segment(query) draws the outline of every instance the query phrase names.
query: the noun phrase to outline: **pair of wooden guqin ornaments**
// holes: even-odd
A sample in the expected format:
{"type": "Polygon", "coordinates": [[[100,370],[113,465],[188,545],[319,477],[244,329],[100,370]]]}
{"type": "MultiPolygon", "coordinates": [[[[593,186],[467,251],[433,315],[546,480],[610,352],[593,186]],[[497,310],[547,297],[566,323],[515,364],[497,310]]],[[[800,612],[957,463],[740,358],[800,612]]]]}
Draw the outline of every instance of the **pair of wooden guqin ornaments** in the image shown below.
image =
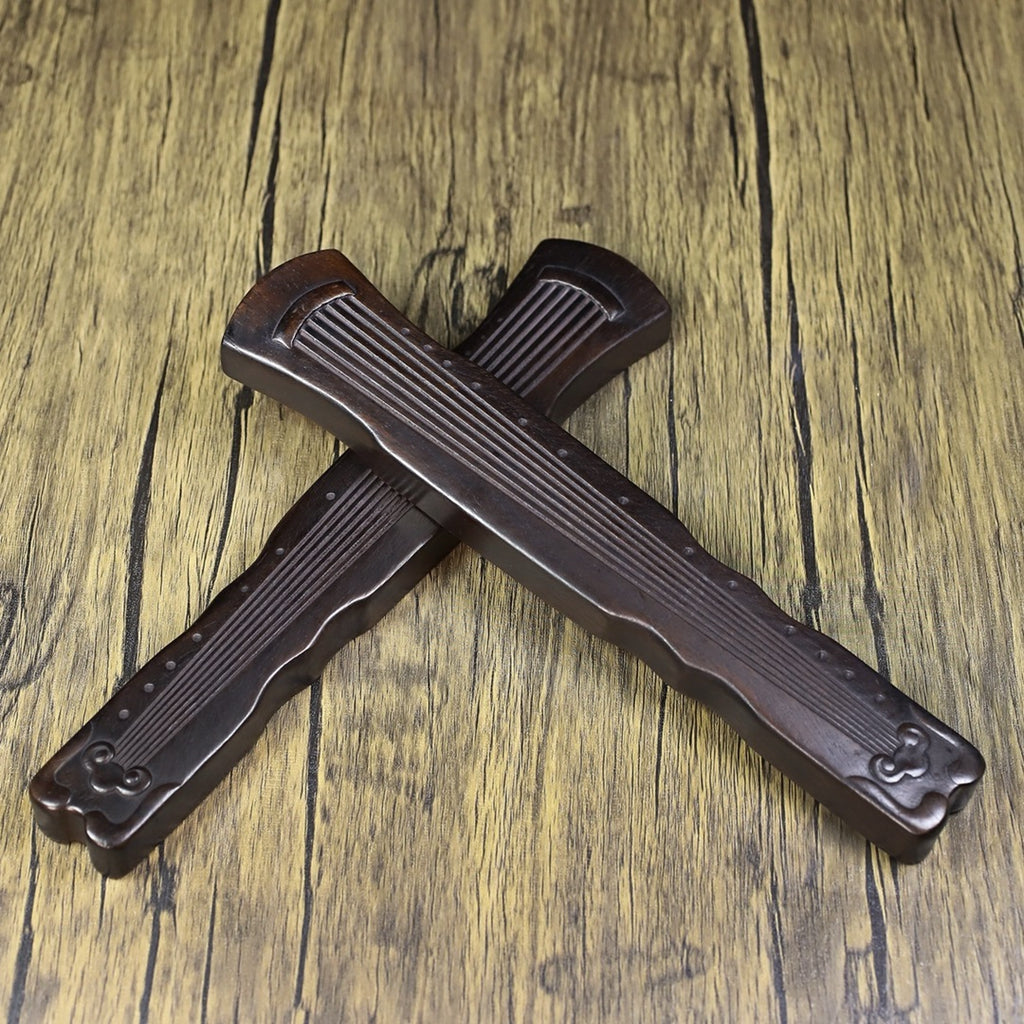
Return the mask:
{"type": "Polygon", "coordinates": [[[951,814],[961,808],[985,769],[978,750],[834,641],[786,616],[754,583],[709,556],[675,517],[555,424],[615,374],[668,339],[670,314],[664,298],[639,270],[607,250],[576,242],[542,242],[491,315],[457,352],[440,347],[394,309],[343,255],[329,251],[302,256],[272,271],[249,292],[230,321],[221,349],[226,372],[305,413],[341,438],[350,448],[291,509],[250,569],[224,590],[196,622],[141,669],[41,770],[30,785],[37,821],[48,836],[85,843],[101,872],[122,875],[169,833],[249,749],[277,707],[310,682],[344,643],[372,625],[461,539],[586,628],[638,655],[673,686],[719,713],[756,750],[872,841],[899,859],[920,860],[951,814]]]}

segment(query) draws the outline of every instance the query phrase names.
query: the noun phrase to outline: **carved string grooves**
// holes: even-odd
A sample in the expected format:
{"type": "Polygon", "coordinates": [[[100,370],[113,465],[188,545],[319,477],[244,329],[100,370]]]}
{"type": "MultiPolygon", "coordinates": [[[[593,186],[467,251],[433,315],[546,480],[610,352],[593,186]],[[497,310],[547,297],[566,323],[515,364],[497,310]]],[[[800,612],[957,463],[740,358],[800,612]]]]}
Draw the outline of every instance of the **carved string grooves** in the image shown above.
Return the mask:
{"type": "Polygon", "coordinates": [[[476,354],[475,361],[484,366],[497,345],[503,347],[489,371],[520,393],[527,390],[568,350],[579,344],[607,315],[591,296],[562,282],[543,281],[535,285],[523,308],[522,316],[506,322],[476,354]],[[534,348],[536,337],[543,337],[547,341],[537,358],[524,359],[522,350],[528,345],[534,348]],[[514,332],[517,336],[516,343],[505,347],[509,335],[514,332]]]}
{"type": "MultiPolygon", "coordinates": [[[[320,552],[310,550],[311,557],[303,564],[293,564],[291,573],[267,581],[274,590],[261,589],[252,600],[252,610],[262,613],[255,621],[232,623],[233,629],[220,631],[210,647],[216,656],[206,658],[182,685],[175,688],[175,697],[166,711],[167,719],[150,723],[145,734],[134,739],[133,748],[144,748],[147,743],[154,745],[144,756],[151,756],[186,724],[198,715],[209,699],[241,671],[280,631],[281,607],[293,599],[300,609],[317,597],[337,574],[337,570],[329,576],[331,555],[341,553],[344,564],[356,558],[372,544],[391,522],[384,522],[381,529],[362,533],[348,548],[342,547],[359,532],[360,524],[348,524],[346,531],[329,540],[320,550],[328,549],[327,554],[314,561],[312,557],[320,552]],[[272,608],[266,609],[268,592],[275,600],[272,608]],[[320,585],[307,586],[309,579],[320,580],[320,585]],[[199,671],[199,685],[191,685],[199,671]]],[[[129,764],[133,749],[126,746],[122,756],[129,764]]],[[[403,501],[395,506],[399,511],[406,506],[403,501]]],[[[364,503],[359,506],[360,513],[366,510],[364,503]]]]}
{"type": "Polygon", "coordinates": [[[507,321],[496,330],[489,340],[482,344],[474,359],[481,364],[494,353],[495,362],[490,371],[497,375],[507,371],[507,367],[514,360],[507,358],[511,353],[501,349],[517,324],[522,327],[520,335],[516,340],[515,349],[521,349],[523,338],[528,337],[536,330],[538,321],[550,307],[553,300],[567,298],[566,289],[557,287],[553,281],[542,281],[534,285],[516,321],[507,321]]]}
{"type": "MultiPolygon", "coordinates": [[[[150,703],[125,731],[117,757],[124,766],[149,758],[204,707],[250,661],[278,635],[271,625],[283,605],[297,596],[301,608],[314,600],[409,507],[404,498],[367,472],[333,503],[330,511],[299,542],[295,549],[219,630],[215,636],[150,703]],[[363,533],[328,574],[324,569],[333,548],[344,549],[366,522],[373,530],[363,533]],[[359,505],[353,509],[347,501],[357,487],[366,487],[359,505]]],[[[590,296],[563,281],[539,281],[512,315],[478,350],[475,361],[498,373],[504,372],[511,386],[524,391],[570,349],[583,342],[607,314],[590,296]],[[552,344],[538,344],[538,331],[552,344]]]]}
{"type": "MultiPolygon", "coordinates": [[[[535,472],[535,466],[527,459],[512,468],[508,479],[517,478],[528,489],[532,487],[541,499],[547,496],[562,497],[567,503],[564,508],[554,510],[560,517],[558,526],[596,557],[611,556],[615,566],[627,576],[633,575],[636,560],[615,561],[617,553],[614,548],[607,552],[591,543],[592,536],[575,528],[574,513],[593,514],[604,521],[598,523],[598,530],[621,531],[622,526],[631,527],[635,525],[631,519],[609,519],[605,513],[606,496],[582,479],[568,478],[568,482],[584,484],[583,488],[561,487],[562,481],[543,474],[535,472]],[[580,509],[575,506],[581,501],[593,503],[580,509]]],[[[485,460],[501,456],[505,452],[488,436],[472,429],[472,424],[463,424],[466,428],[463,434],[449,438],[452,449],[461,449],[478,473],[516,502],[522,498],[522,492],[509,485],[505,476],[493,476],[487,462],[480,463],[481,450],[485,460]],[[463,440],[475,441],[475,448],[467,448],[463,440]]],[[[405,409],[418,405],[423,420],[415,422],[396,409],[396,414],[414,429],[444,430],[448,420],[429,402],[423,403],[414,393],[403,397],[405,409]]],[[[380,384],[351,366],[340,363],[336,352],[327,346],[322,353],[311,352],[336,371],[355,373],[363,378],[368,391],[375,391],[386,407],[395,388],[380,384]]],[[[668,588],[664,593],[666,600],[673,604],[672,594],[681,581],[670,575],[662,577],[668,588]]],[[[658,543],[658,538],[641,529],[631,531],[641,544],[658,543]]],[[[515,444],[518,439],[509,435],[504,420],[493,420],[491,427],[515,444]]],[[[365,335],[357,324],[334,321],[334,328],[365,335]]],[[[534,448],[532,455],[545,459],[551,454],[527,436],[526,442],[534,448]]],[[[441,384],[468,391],[465,385],[451,378],[440,377],[441,384]]],[[[649,581],[641,576],[635,576],[633,582],[644,590],[649,581]]],[[[312,320],[302,328],[313,332],[318,331],[318,325],[312,320]]],[[[684,574],[693,572],[685,562],[678,567],[684,574]]],[[[653,563],[648,570],[656,576],[659,571],[659,564],[653,563]]],[[[665,546],[662,553],[674,558],[676,552],[665,546]]],[[[333,340],[328,333],[323,336],[329,343],[333,340]]]]}
{"type": "Polygon", "coordinates": [[[784,654],[797,661],[779,661],[780,638],[766,623],[738,606],[690,562],[619,508],[618,501],[600,492],[527,434],[516,430],[485,404],[473,405],[474,396],[468,384],[442,372],[434,359],[424,356],[390,326],[350,296],[321,307],[302,327],[294,344],[337,373],[361,378],[365,392],[412,428],[429,436],[446,435],[449,454],[459,452],[478,474],[517,504],[529,504],[531,513],[540,515],[603,563],[613,567],[642,592],[656,598],[712,640],[720,633],[723,614],[746,627],[736,635],[740,650],[733,652],[798,702],[823,712],[831,708],[834,727],[870,749],[893,727],[850,691],[823,678],[821,668],[798,646],[784,654]],[[490,469],[497,455],[507,456],[509,446],[520,455],[511,468],[506,461],[500,478],[490,469]],[[342,352],[336,349],[338,330],[356,343],[342,352]],[[415,370],[417,387],[410,390],[403,366],[415,370]],[[751,636],[760,635],[764,647],[752,647],[751,636]],[[433,392],[439,402],[422,396],[433,392]],[[680,589],[691,597],[680,601],[680,589]]]}
{"type": "Polygon", "coordinates": [[[125,732],[116,755],[123,767],[146,760],[174,735],[280,631],[285,606],[305,607],[317,598],[346,565],[358,558],[407,509],[407,501],[366,470],[341,494],[301,544],[291,550],[200,651],[159,692],[125,732]]]}
{"type": "Polygon", "coordinates": [[[347,508],[338,507],[322,519],[299,552],[284,560],[203,650],[163,692],[164,701],[155,701],[146,712],[162,712],[143,729],[137,722],[138,735],[124,745],[121,757],[126,764],[150,743],[156,746],[145,755],[151,756],[202,709],[212,695],[216,693],[278,635],[285,605],[294,603],[300,610],[318,597],[343,568],[367,549],[407,505],[371,475],[364,474],[364,483],[370,486],[347,508]],[[377,496],[384,497],[384,506],[375,510],[380,518],[364,514],[377,496]],[[329,565],[333,557],[338,564],[329,565]]]}
{"type": "MultiPolygon", "coordinates": [[[[626,533],[625,539],[644,545],[661,545],[661,556],[677,561],[677,572],[694,575],[694,570],[685,562],[680,561],[675,551],[638,525],[631,518],[613,514],[619,510],[612,505],[613,517],[607,515],[607,497],[584,479],[570,475],[563,480],[536,473],[534,464],[527,459],[512,469],[512,475],[537,491],[537,497],[554,496],[566,501],[565,507],[553,510],[560,516],[559,525],[586,547],[594,557],[605,558],[604,546],[591,544],[592,536],[575,529],[575,520],[580,513],[595,515],[599,520],[597,530],[626,533]],[[580,510],[578,502],[588,503],[580,510]]],[[[503,455],[503,449],[488,436],[472,429],[472,424],[465,425],[467,430],[462,435],[451,438],[452,448],[461,448],[470,461],[483,450],[485,460],[503,455]],[[467,438],[476,442],[477,452],[467,448],[461,442],[467,438]]],[[[406,406],[418,405],[429,429],[442,430],[449,421],[430,403],[424,403],[414,395],[406,396],[406,406]]],[[[487,411],[493,428],[513,444],[525,439],[533,448],[533,455],[550,462],[550,453],[531,439],[510,435],[504,420],[493,416],[487,411]]],[[[477,472],[514,501],[524,496],[506,483],[506,477],[493,475],[487,462],[475,464],[477,472]]],[[[680,579],[666,572],[660,576],[666,588],[662,593],[671,606],[680,579]]],[[[366,381],[368,388],[377,388],[385,405],[390,401],[393,388],[382,387],[371,379],[366,381]]],[[[626,576],[632,575],[636,558],[628,557],[617,565],[626,576]]],[[[333,358],[331,368],[344,372],[353,369],[336,363],[337,355],[328,348],[325,354],[333,358]]],[[[335,321],[334,327],[363,334],[359,326],[335,321]]],[[[441,376],[440,383],[470,391],[463,383],[441,376]]],[[[660,573],[660,563],[653,561],[648,570],[656,579],[660,573]]],[[[399,412],[399,416],[415,429],[423,430],[423,424],[410,420],[399,412]]],[[[636,575],[634,583],[646,590],[648,579],[636,575]]],[[[317,330],[317,325],[311,321],[303,329],[317,330]]],[[[614,558],[617,554],[614,548],[608,553],[614,558]]],[[[555,466],[562,469],[560,461],[555,466]]]]}
{"type": "Polygon", "coordinates": [[[273,628],[284,604],[295,598],[300,608],[309,603],[330,583],[325,571],[329,557],[318,557],[327,545],[319,544],[325,527],[331,524],[336,531],[330,540],[343,552],[341,564],[357,556],[371,538],[362,537],[350,548],[340,548],[358,529],[358,525],[344,520],[339,524],[337,511],[333,510],[308,537],[299,556],[284,560],[242,607],[228,620],[210,643],[193,659],[140,716],[132,730],[127,731],[119,760],[127,764],[148,744],[156,741],[158,749],[184,724],[196,715],[205,703],[241,670],[280,630],[273,628]],[[306,576],[320,584],[306,585],[306,576]]]}
{"type": "Polygon", "coordinates": [[[591,334],[606,317],[601,309],[576,309],[554,323],[551,329],[564,339],[564,346],[553,347],[547,361],[542,362],[538,361],[537,365],[528,369],[516,390],[522,393],[528,393],[547,372],[549,367],[561,354],[562,348],[574,347],[591,334]]]}
{"type": "MultiPolygon", "coordinates": [[[[576,528],[570,519],[558,519],[556,528],[587,551],[593,558],[616,570],[639,590],[660,600],[664,605],[714,642],[719,643],[721,616],[736,615],[737,607],[726,603],[718,589],[700,574],[695,581],[702,593],[688,604],[678,598],[680,591],[687,585],[685,580],[660,572],[661,565],[651,557],[643,566],[637,566],[637,544],[661,544],[655,535],[634,531],[618,538],[634,552],[634,557],[619,557],[613,548],[598,548],[593,542],[593,536],[576,528]],[[702,603],[718,605],[704,613],[702,603]]],[[[734,654],[800,703],[819,711],[826,707],[833,707],[831,718],[836,728],[869,749],[877,745],[880,732],[891,733],[891,727],[884,720],[863,716],[863,708],[852,694],[840,689],[822,689],[820,677],[801,673],[775,655],[779,639],[754,617],[748,617],[751,631],[760,631],[766,648],[748,647],[734,654]],[[820,691],[816,694],[807,694],[796,685],[801,682],[820,691]]],[[[307,351],[329,368],[362,378],[365,391],[386,406],[389,399],[388,389],[367,378],[350,363],[343,366],[328,348],[321,352],[304,345],[307,351]]],[[[491,475],[477,462],[473,462],[473,452],[453,439],[449,451],[461,450],[475,470],[496,489],[515,501],[522,499],[522,492],[507,484],[505,479],[491,475]]],[[[529,490],[532,486],[543,497],[545,487],[551,492],[557,489],[550,479],[511,472],[529,490]]],[[[437,416],[425,419],[426,425],[439,433],[445,430],[445,422],[437,416]]],[[[390,411],[415,429],[423,429],[424,421],[417,422],[395,410],[390,411]]],[[[482,439],[478,446],[493,458],[499,450],[482,439]]],[[[695,574],[688,564],[676,562],[680,573],[695,574]]],[[[674,550],[662,544],[661,554],[675,558],[674,550]]],[[[605,520],[605,527],[613,533],[621,524],[605,520]]],[[[570,493],[568,513],[571,518],[576,496],[570,493]]],[[[412,396],[402,396],[406,406],[417,404],[412,396]]],[[[607,501],[606,495],[593,491],[603,503],[607,501]]],[[[555,509],[557,515],[566,515],[566,509],[555,509]]],[[[738,634],[736,639],[743,643],[745,636],[738,634]]],[[[347,331],[358,330],[349,323],[347,331]]],[[[429,404],[420,411],[431,412],[429,404]]]]}
{"type": "Polygon", "coordinates": [[[264,612],[265,596],[269,592],[275,600],[272,608],[258,620],[246,624],[244,634],[241,626],[227,638],[232,644],[230,649],[223,647],[224,635],[217,633],[221,642],[209,645],[219,656],[215,662],[202,664],[203,683],[178,697],[168,720],[150,724],[148,741],[156,745],[145,756],[151,756],[200,713],[211,697],[242,671],[267,644],[258,644],[261,637],[270,643],[280,632],[278,621],[282,615],[282,606],[292,600],[300,610],[314,600],[345,567],[369,548],[405,511],[407,503],[392,492],[385,506],[375,509],[375,514],[388,517],[380,520],[366,514],[371,501],[367,500],[348,510],[354,515],[359,514],[363,522],[347,523],[345,532],[326,539],[304,564],[292,563],[293,572],[275,579],[274,590],[258,590],[260,612],[264,612]],[[341,565],[332,572],[331,559],[339,554],[341,565]],[[319,585],[307,586],[309,578],[320,580],[319,585]],[[313,555],[321,555],[315,562],[313,555]]]}

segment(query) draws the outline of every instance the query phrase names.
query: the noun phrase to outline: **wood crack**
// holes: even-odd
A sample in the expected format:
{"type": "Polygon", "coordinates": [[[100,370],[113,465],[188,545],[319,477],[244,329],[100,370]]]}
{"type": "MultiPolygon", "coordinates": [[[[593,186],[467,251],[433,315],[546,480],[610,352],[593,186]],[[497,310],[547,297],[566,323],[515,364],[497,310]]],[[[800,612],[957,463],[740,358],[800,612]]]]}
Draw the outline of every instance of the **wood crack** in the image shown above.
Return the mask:
{"type": "Polygon", "coordinates": [[[301,929],[297,961],[294,1005],[297,1009],[301,1005],[309,947],[309,940],[315,892],[312,873],[315,844],[316,814],[320,765],[320,746],[322,726],[322,684],[318,679],[311,687],[306,773],[305,827],[303,863],[303,897],[301,929]]]}
{"type": "Polygon", "coordinates": [[[750,80],[750,95],[755,127],[756,149],[756,177],[760,216],[762,294],[769,374],[772,366],[772,329],[773,307],[772,302],[773,204],[770,169],[770,135],[765,93],[761,47],[755,9],[753,0],[739,0],[747,50],[750,80]]]}
{"type": "Polygon", "coordinates": [[[207,592],[205,604],[210,605],[226,542],[227,535],[233,512],[240,464],[240,456],[241,444],[247,428],[248,411],[253,405],[254,395],[252,389],[244,384],[235,395],[232,428],[232,437],[226,476],[224,509],[213,563],[209,576],[210,584],[207,592]]]}
{"type": "Polygon", "coordinates": [[[150,506],[155,447],[170,351],[167,347],[141,457],[130,519],[128,569],[128,579],[125,600],[125,619],[121,681],[128,679],[137,667],[145,547],[148,516],[150,506]]]}
{"type": "Polygon", "coordinates": [[[36,831],[33,827],[30,838],[29,865],[29,875],[23,917],[21,935],[15,960],[10,1002],[8,1008],[8,1024],[19,1024],[24,1004],[28,972],[32,957],[34,945],[34,933],[33,922],[34,906],[37,889],[38,865],[38,855],[36,845],[36,831]]]}
{"type": "Polygon", "coordinates": [[[277,174],[280,152],[281,118],[281,102],[279,96],[271,146],[271,150],[261,220],[260,242],[256,258],[258,278],[263,276],[273,267],[273,249],[277,174]]]}
{"type": "Polygon", "coordinates": [[[261,55],[256,80],[248,145],[243,189],[248,186],[255,147],[274,52],[277,24],[280,8],[280,0],[270,0],[267,9],[264,27],[261,55]]]}
{"type": "Polygon", "coordinates": [[[793,406],[793,431],[795,459],[797,467],[797,496],[805,575],[801,598],[805,621],[818,629],[822,596],[819,567],[817,562],[813,510],[813,455],[809,406],[800,338],[798,312],[791,264],[787,253],[788,298],[790,330],[790,370],[793,406]]]}

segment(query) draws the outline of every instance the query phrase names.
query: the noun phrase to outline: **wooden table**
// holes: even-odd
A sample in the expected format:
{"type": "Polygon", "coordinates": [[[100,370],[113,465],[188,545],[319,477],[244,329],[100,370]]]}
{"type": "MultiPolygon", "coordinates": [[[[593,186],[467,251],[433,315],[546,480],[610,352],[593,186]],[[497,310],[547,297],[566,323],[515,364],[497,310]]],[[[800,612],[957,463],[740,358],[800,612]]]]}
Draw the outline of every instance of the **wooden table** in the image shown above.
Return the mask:
{"type": "Polygon", "coordinates": [[[556,1020],[980,1021],[1024,1018],[1020,721],[1024,659],[1024,170],[1023,7],[1019,2],[703,3],[370,4],[8,2],[0,8],[0,238],[3,254],[0,475],[1,976],[8,1021],[556,1020]],[[463,548],[278,714],[253,752],[145,864],[121,880],[103,882],[80,847],[60,847],[33,829],[25,785],[40,763],[257,554],[269,529],[340,448],[323,430],[221,375],[217,344],[231,309],[260,272],[302,251],[338,246],[428,331],[450,345],[473,328],[538,240],[552,234],[592,240],[631,257],[663,288],[675,311],[673,341],[588,402],[569,428],[685,520],[710,551],[758,581],[782,606],[838,638],[982,747],[990,773],[923,865],[896,866],[750,752],[727,727],[627,656],[586,634],[463,548]]]}

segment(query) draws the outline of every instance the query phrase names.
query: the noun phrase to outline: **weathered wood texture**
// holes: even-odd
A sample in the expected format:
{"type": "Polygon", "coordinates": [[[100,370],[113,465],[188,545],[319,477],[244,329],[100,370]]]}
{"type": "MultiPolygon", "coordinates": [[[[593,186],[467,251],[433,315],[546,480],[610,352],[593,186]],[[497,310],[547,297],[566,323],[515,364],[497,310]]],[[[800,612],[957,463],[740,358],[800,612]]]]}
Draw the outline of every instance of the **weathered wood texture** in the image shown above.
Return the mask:
{"type": "Polygon", "coordinates": [[[9,1021],[78,1020],[1012,1020],[1024,1016],[1024,838],[1014,804],[1024,785],[1020,737],[1024,572],[1024,116],[1022,4],[891,0],[833,5],[760,0],[702,3],[364,4],[8,2],[0,8],[0,487],[0,914],[0,988],[9,1021]],[[595,241],[630,256],[665,290],[677,313],[674,341],[584,407],[569,427],[682,517],[712,552],[759,581],[774,598],[855,650],[982,747],[990,774],[924,865],[896,868],[636,662],[582,632],[462,549],[280,714],[256,749],[146,865],[104,884],[81,849],[60,847],[33,832],[25,787],[33,771],[147,656],[180,631],[257,552],[270,527],[338,449],[321,430],[222,376],[216,347],[229,311],[262,268],[323,245],[341,247],[400,306],[448,344],[468,331],[540,237],[561,234],[595,241]]]}

